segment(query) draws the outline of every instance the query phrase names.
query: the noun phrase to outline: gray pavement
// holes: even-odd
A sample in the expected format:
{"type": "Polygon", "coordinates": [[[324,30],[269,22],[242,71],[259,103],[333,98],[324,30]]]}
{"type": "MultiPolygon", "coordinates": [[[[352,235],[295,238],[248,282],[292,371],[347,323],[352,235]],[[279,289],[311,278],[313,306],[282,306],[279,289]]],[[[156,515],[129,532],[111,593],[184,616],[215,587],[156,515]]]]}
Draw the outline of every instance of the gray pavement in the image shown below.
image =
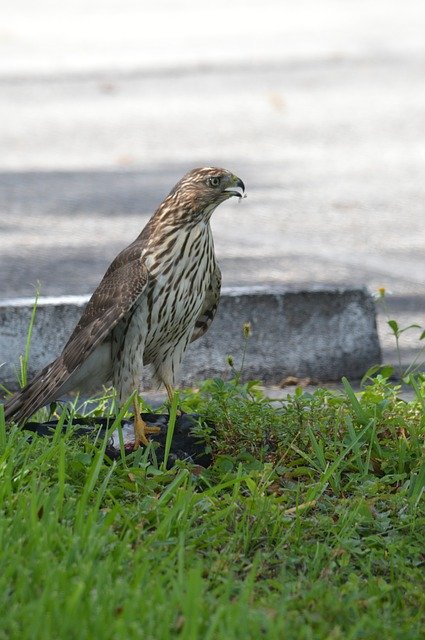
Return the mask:
{"type": "MultiPolygon", "coordinates": [[[[83,294],[93,290],[113,256],[136,236],[155,206],[184,172],[194,166],[215,163],[233,170],[245,180],[249,197],[241,203],[228,202],[215,213],[213,224],[225,285],[253,284],[320,285],[384,287],[389,291],[388,312],[404,326],[414,322],[425,326],[425,184],[424,180],[425,140],[425,8],[422,2],[306,0],[295,4],[276,0],[224,3],[204,8],[193,1],[132,4],[131,0],[76,2],[67,10],[46,0],[36,4],[26,0],[6,10],[0,30],[0,298],[31,295],[38,280],[44,295],[83,294]]],[[[384,312],[378,318],[385,359],[395,360],[394,341],[387,334],[384,312]]],[[[401,357],[407,362],[418,353],[417,331],[403,336],[401,357]]]]}

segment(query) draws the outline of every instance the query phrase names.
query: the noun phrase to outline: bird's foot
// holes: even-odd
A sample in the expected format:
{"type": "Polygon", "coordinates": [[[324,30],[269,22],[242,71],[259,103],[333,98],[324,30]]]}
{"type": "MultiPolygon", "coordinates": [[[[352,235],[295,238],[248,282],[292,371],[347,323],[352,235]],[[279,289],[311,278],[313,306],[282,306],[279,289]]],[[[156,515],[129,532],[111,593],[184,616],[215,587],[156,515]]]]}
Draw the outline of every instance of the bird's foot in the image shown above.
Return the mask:
{"type": "Polygon", "coordinates": [[[149,443],[148,434],[157,434],[161,431],[160,427],[156,426],[148,426],[143,419],[140,412],[140,408],[137,401],[137,397],[135,397],[133,405],[134,407],[134,439],[133,450],[138,449],[142,444],[146,447],[149,443]]]}
{"type": "Polygon", "coordinates": [[[141,445],[148,446],[149,442],[148,434],[157,434],[161,431],[160,427],[151,426],[147,426],[143,420],[144,427],[141,429],[134,427],[135,434],[135,438],[134,442],[133,449],[134,450],[138,449],[141,445]]]}
{"type": "Polygon", "coordinates": [[[157,434],[161,431],[160,427],[156,426],[148,426],[137,411],[134,418],[134,441],[133,450],[138,449],[142,444],[146,447],[149,443],[148,434],[157,434]]]}

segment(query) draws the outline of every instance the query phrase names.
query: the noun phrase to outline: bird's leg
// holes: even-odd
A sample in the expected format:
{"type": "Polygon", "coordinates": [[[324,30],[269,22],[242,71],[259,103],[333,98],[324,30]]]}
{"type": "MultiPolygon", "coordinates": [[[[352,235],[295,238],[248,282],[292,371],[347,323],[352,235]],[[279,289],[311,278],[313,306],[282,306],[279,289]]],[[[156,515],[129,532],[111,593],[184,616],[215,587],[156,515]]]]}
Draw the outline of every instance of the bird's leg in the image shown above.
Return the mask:
{"type": "MultiPolygon", "coordinates": [[[[170,384],[166,383],[164,383],[164,385],[166,389],[169,401],[169,405],[170,411],[173,402],[174,394],[175,393],[173,388],[170,384]]],[[[177,406],[177,416],[180,416],[182,413],[177,406]]]]}
{"type": "Polygon", "coordinates": [[[149,443],[147,436],[147,434],[152,433],[159,433],[161,428],[153,426],[148,426],[143,419],[140,412],[140,409],[137,397],[137,393],[135,393],[133,402],[134,412],[134,437],[135,437],[133,450],[136,450],[142,444],[146,447],[149,443]]]}
{"type": "Polygon", "coordinates": [[[173,387],[169,384],[168,383],[164,383],[164,385],[166,389],[169,401],[170,407],[172,404],[172,403],[174,395],[174,391],[173,387]]]}

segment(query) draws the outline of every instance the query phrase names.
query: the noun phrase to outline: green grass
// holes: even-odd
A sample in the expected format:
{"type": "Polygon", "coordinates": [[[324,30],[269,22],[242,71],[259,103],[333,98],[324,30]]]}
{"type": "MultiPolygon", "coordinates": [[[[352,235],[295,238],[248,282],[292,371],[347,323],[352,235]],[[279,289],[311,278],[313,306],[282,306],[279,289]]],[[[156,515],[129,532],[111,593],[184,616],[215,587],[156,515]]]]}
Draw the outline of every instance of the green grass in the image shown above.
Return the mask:
{"type": "Polygon", "coordinates": [[[218,424],[217,434],[202,424],[199,428],[214,455],[214,464],[208,471],[182,463],[168,471],[151,464],[142,450],[113,463],[104,458],[105,441],[94,443],[58,434],[49,440],[7,427],[0,414],[0,639],[65,639],[124,638],[201,640],[224,639],[368,639],[397,638],[417,640],[425,634],[424,544],[425,516],[423,493],[425,482],[425,382],[420,375],[414,378],[415,399],[408,403],[398,399],[399,389],[380,374],[356,396],[346,380],[343,394],[321,389],[310,395],[298,389],[294,396],[273,404],[264,398],[254,385],[208,380],[198,393],[180,392],[180,403],[185,411],[199,412],[218,424]]]}

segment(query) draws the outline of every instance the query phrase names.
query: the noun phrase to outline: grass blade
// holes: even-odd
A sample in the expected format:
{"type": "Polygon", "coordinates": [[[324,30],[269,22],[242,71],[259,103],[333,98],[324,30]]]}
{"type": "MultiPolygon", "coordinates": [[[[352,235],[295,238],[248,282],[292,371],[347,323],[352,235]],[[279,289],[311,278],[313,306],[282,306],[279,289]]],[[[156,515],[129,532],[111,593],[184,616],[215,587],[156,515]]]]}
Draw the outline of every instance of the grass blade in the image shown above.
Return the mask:
{"type": "Polygon", "coordinates": [[[352,408],[360,423],[363,425],[368,424],[369,418],[361,406],[347,378],[342,377],[342,382],[347,396],[350,401],[352,408]]]}
{"type": "Polygon", "coordinates": [[[179,397],[178,392],[174,391],[172,402],[170,409],[170,413],[167,431],[163,462],[161,466],[162,470],[166,471],[170,451],[173,438],[174,431],[177,415],[177,410],[179,402],[179,397]]]}

